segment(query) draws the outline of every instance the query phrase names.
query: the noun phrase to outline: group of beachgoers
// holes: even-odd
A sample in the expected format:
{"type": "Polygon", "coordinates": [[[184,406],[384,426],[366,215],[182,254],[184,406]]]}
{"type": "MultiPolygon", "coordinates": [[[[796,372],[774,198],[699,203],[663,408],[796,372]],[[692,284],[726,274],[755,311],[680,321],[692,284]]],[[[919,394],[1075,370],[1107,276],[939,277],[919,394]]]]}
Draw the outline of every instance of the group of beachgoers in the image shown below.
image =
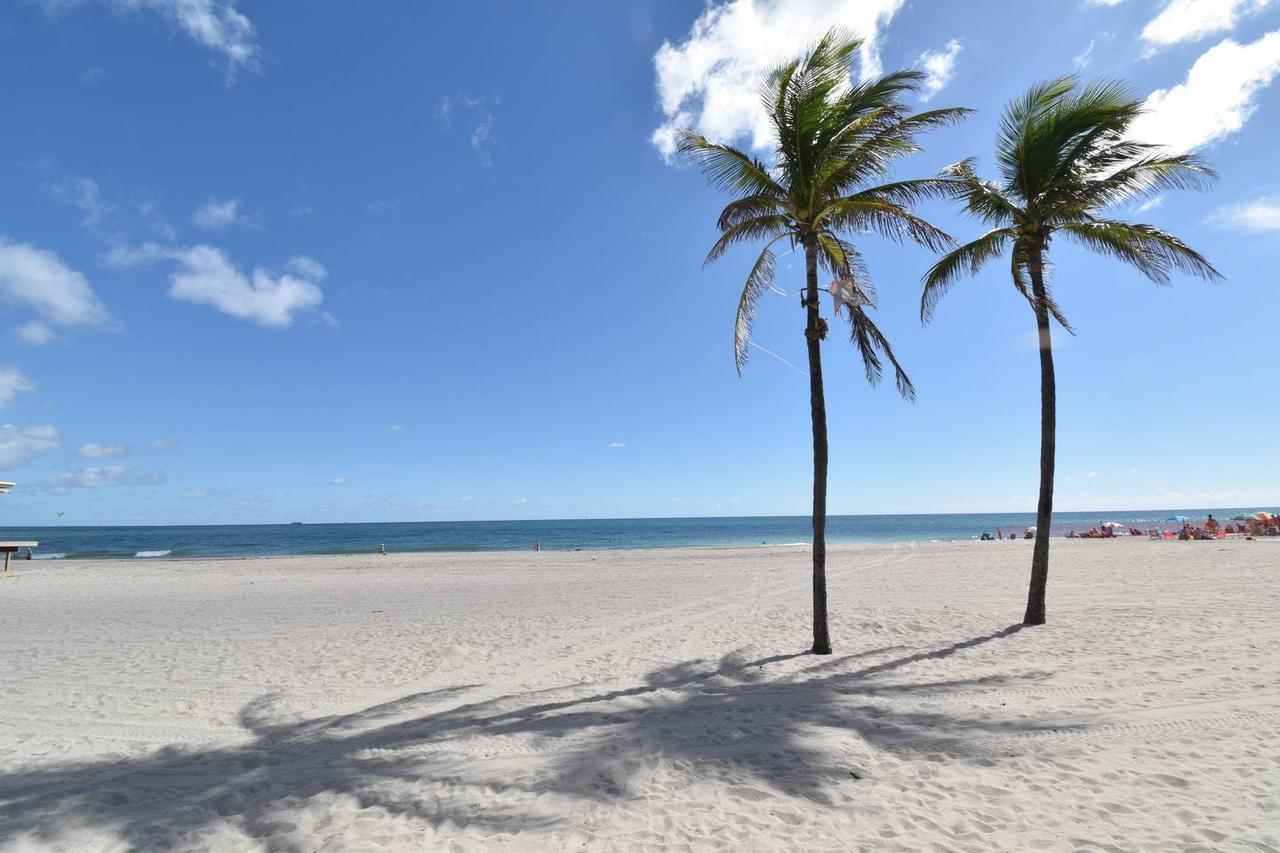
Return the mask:
{"type": "MultiPolygon", "coordinates": [[[[1251,517],[1238,517],[1224,526],[1210,513],[1202,525],[1192,525],[1189,519],[1184,521],[1180,531],[1152,528],[1146,532],[1134,527],[1127,528],[1117,523],[1100,523],[1086,532],[1069,531],[1064,538],[1081,539],[1097,539],[1147,536],[1152,539],[1183,540],[1207,540],[1220,539],[1230,535],[1242,535],[1249,539],[1259,536],[1280,536],[1280,516],[1265,512],[1257,512],[1251,517]]],[[[1016,533],[1009,533],[1006,539],[1015,540],[1019,538],[1030,540],[1035,539],[1035,528],[1028,528],[1020,538],[1016,533]]],[[[980,541],[998,541],[1006,538],[1001,528],[995,535],[983,531],[980,541]]]]}

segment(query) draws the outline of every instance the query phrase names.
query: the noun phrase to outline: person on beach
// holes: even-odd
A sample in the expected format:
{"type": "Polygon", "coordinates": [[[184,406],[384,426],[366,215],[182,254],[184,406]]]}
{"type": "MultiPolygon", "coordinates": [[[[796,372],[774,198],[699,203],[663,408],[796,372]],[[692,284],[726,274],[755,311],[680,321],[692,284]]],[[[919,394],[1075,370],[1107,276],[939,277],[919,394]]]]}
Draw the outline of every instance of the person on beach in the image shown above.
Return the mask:
{"type": "Polygon", "coordinates": [[[1219,523],[1210,513],[1204,525],[1204,530],[1211,535],[1215,535],[1219,527],[1219,523]]]}
{"type": "Polygon", "coordinates": [[[533,548],[534,552],[536,553],[541,551],[540,541],[535,541],[533,548]]]}
{"type": "Polygon", "coordinates": [[[387,556],[385,545],[384,543],[379,545],[379,554],[383,556],[387,556]]]}

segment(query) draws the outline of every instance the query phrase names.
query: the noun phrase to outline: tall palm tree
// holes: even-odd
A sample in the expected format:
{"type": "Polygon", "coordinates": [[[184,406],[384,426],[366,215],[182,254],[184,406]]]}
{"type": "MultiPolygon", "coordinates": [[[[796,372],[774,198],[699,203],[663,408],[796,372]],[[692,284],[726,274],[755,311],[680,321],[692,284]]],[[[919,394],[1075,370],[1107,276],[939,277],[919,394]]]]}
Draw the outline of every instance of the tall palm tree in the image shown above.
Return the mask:
{"type": "Polygon", "coordinates": [[[820,345],[829,329],[819,310],[819,266],[836,279],[831,288],[837,311],[847,307],[851,338],[860,355],[868,381],[874,385],[881,379],[884,358],[891,364],[899,393],[914,400],[914,389],[886,339],[867,314],[876,302],[862,256],[843,234],[875,231],[897,241],[911,240],[938,251],[954,244],[948,236],[909,210],[916,200],[953,191],[947,177],[883,183],[894,160],[918,150],[915,140],[919,132],[957,120],[967,111],[947,108],[912,115],[900,99],[919,85],[924,75],[909,70],[855,83],[851,82],[853,56],[862,40],[833,29],[803,58],[781,66],[762,80],[761,98],[777,139],[772,166],[727,144],[713,143],[694,131],[681,131],[678,150],[700,165],[713,185],[737,197],[723,209],[718,221],[720,236],[706,257],[709,265],[737,243],[764,241],[740,296],[734,328],[735,359],[739,374],[746,365],[754,312],[776,273],[774,247],[781,243],[803,249],[806,274],[801,306],[805,309],[813,444],[813,653],[830,654],[825,571],[825,539],[828,445],[820,345]]]}
{"type": "Polygon", "coordinates": [[[1056,393],[1050,323],[1051,318],[1069,333],[1074,333],[1048,288],[1048,251],[1053,238],[1060,235],[1088,249],[1129,264],[1157,284],[1168,284],[1171,269],[1213,280],[1222,277],[1207,260],[1175,236],[1149,225],[1118,221],[1108,216],[1108,208],[1171,188],[1202,188],[1215,174],[1195,155],[1169,155],[1159,147],[1126,138],[1131,124],[1141,114],[1141,103],[1119,84],[1103,82],[1081,86],[1070,76],[1037,85],[1007,107],[995,149],[1000,181],[981,181],[970,159],[945,170],[956,181],[967,212],[993,227],[985,235],[946,254],[924,277],[920,318],[927,323],[942,295],[965,273],[974,274],[1009,248],[1013,286],[1032,308],[1038,333],[1041,375],[1041,434],[1040,483],[1030,586],[1024,625],[1044,624],[1055,457],[1056,393]]]}

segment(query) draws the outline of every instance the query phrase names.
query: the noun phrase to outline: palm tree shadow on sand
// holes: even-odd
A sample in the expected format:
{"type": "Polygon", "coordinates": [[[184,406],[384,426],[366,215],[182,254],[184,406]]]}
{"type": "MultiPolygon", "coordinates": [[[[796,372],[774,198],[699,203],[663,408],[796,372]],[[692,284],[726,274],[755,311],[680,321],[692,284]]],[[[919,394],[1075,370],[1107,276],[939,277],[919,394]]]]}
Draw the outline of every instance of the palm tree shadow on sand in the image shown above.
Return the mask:
{"type": "MultiPolygon", "coordinates": [[[[616,803],[631,798],[638,779],[660,764],[701,778],[748,780],[771,796],[802,797],[829,804],[832,786],[874,783],[874,766],[850,767],[849,750],[824,748],[810,737],[818,729],[861,738],[863,756],[905,744],[965,759],[971,737],[1049,729],[1028,721],[995,723],[932,711],[902,711],[879,699],[1006,687],[1040,680],[1049,673],[1035,672],[943,681],[899,682],[887,677],[918,662],[941,659],[1017,633],[1018,626],[870,665],[857,664],[902,647],[874,649],[839,658],[782,655],[750,661],[729,654],[714,665],[696,661],[653,670],[635,687],[538,702],[529,691],[465,702],[478,685],[462,685],[408,696],[348,714],[291,722],[274,713],[274,696],[263,696],[243,707],[238,718],[251,740],[240,745],[207,749],[163,748],[149,755],[37,766],[0,777],[0,843],[23,839],[62,843],[78,830],[118,836],[131,851],[198,844],[228,825],[279,850],[314,849],[317,836],[342,835],[342,810],[390,819],[403,829],[467,828],[482,835],[544,830],[563,822],[573,802],[616,803]],[[817,662],[807,667],[783,666],[798,657],[817,662]]],[[[590,685],[575,685],[541,693],[563,695],[590,685]]]]}

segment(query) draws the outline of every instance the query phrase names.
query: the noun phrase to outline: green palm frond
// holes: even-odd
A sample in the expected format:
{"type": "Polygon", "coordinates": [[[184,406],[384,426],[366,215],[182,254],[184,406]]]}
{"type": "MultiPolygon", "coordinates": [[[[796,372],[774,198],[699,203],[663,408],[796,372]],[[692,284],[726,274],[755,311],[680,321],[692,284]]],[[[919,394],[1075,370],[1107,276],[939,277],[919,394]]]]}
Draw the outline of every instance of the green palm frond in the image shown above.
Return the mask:
{"type": "Polygon", "coordinates": [[[731,192],[742,192],[779,198],[786,198],[786,192],[775,180],[766,166],[759,160],[732,146],[710,142],[702,135],[683,129],[678,132],[677,152],[689,158],[699,166],[713,186],[722,191],[731,192]]]}
{"type": "Polygon", "coordinates": [[[956,182],[953,196],[964,203],[967,213],[997,228],[943,257],[923,278],[921,317],[927,323],[943,293],[966,271],[972,274],[1010,245],[1010,270],[1014,286],[1040,317],[1048,316],[1074,334],[1049,287],[1047,250],[1054,234],[1059,232],[1090,249],[1126,262],[1157,283],[1167,283],[1174,270],[1210,279],[1221,277],[1207,260],[1176,237],[1151,226],[1114,221],[1101,216],[1107,206],[1171,189],[1201,189],[1216,176],[1206,163],[1196,155],[1168,155],[1158,146],[1129,139],[1127,133],[1143,106],[1123,85],[1105,81],[1079,85],[1072,76],[1041,82],[1007,106],[998,136],[996,157],[1001,182],[982,181],[971,159],[944,169],[943,176],[956,182]]]}
{"type": "Polygon", "coordinates": [[[819,253],[819,260],[823,268],[834,277],[840,279],[851,279],[872,308],[877,304],[877,294],[870,280],[869,272],[865,260],[852,244],[830,232],[824,231],[818,233],[819,253]]]}
{"type": "Polygon", "coordinates": [[[704,261],[704,266],[708,266],[716,261],[732,246],[739,243],[752,242],[763,239],[772,240],[779,236],[788,236],[793,233],[790,220],[786,216],[773,215],[758,217],[741,221],[723,230],[720,237],[709,251],[704,261]]]}
{"type": "Polygon", "coordinates": [[[864,309],[859,306],[849,306],[851,339],[858,351],[863,364],[866,378],[870,385],[877,385],[882,377],[883,371],[882,355],[894,369],[896,389],[903,398],[915,402],[916,394],[913,384],[897,359],[887,339],[874,323],[864,309]]]}
{"type": "Polygon", "coordinates": [[[1005,246],[1014,236],[1013,230],[1006,228],[998,228],[990,231],[975,240],[954,249],[943,257],[925,274],[921,303],[920,314],[922,323],[928,323],[943,295],[965,274],[976,275],[987,262],[1003,253],[1005,246]]]}
{"type": "Polygon", "coordinates": [[[1124,223],[1110,220],[1095,220],[1090,222],[1065,223],[1059,226],[1060,231],[1092,250],[1126,262],[1157,284],[1168,284],[1170,270],[1176,270],[1210,280],[1222,279],[1221,274],[1199,253],[1192,249],[1175,236],[1149,225],[1124,223]]]}
{"type": "Polygon", "coordinates": [[[741,374],[747,363],[749,355],[749,347],[756,309],[761,298],[773,282],[776,266],[776,260],[772,250],[773,244],[789,235],[779,235],[767,243],[760,253],[747,278],[739,301],[734,323],[734,353],[737,372],[741,374]]]}
{"type": "Polygon", "coordinates": [[[883,236],[900,243],[909,239],[934,251],[940,251],[955,245],[955,241],[945,232],[913,213],[905,207],[869,194],[858,197],[846,197],[837,199],[827,206],[817,217],[818,222],[826,226],[842,230],[863,231],[875,231],[883,236]]]}
{"type": "Polygon", "coordinates": [[[839,30],[831,30],[804,57],[781,65],[761,82],[761,101],[776,137],[773,158],[767,163],[733,146],[714,143],[693,130],[681,131],[677,151],[700,166],[713,186],[734,195],[718,218],[719,237],[707,254],[707,264],[719,259],[735,244],[765,242],[739,298],[735,326],[735,361],[740,372],[746,363],[754,311],[777,270],[772,246],[784,239],[804,248],[829,274],[851,280],[867,300],[860,305],[854,342],[863,354],[869,377],[879,378],[886,359],[893,364],[899,389],[910,393],[911,387],[883,337],[866,316],[875,299],[864,259],[848,238],[871,230],[897,241],[911,240],[936,250],[952,245],[951,238],[911,209],[926,199],[954,196],[961,191],[960,179],[946,175],[916,180],[893,180],[888,177],[899,159],[919,150],[918,138],[924,132],[959,121],[969,110],[939,109],[912,114],[904,98],[919,87],[924,76],[916,71],[895,72],[855,82],[853,65],[862,40],[839,30]]]}

